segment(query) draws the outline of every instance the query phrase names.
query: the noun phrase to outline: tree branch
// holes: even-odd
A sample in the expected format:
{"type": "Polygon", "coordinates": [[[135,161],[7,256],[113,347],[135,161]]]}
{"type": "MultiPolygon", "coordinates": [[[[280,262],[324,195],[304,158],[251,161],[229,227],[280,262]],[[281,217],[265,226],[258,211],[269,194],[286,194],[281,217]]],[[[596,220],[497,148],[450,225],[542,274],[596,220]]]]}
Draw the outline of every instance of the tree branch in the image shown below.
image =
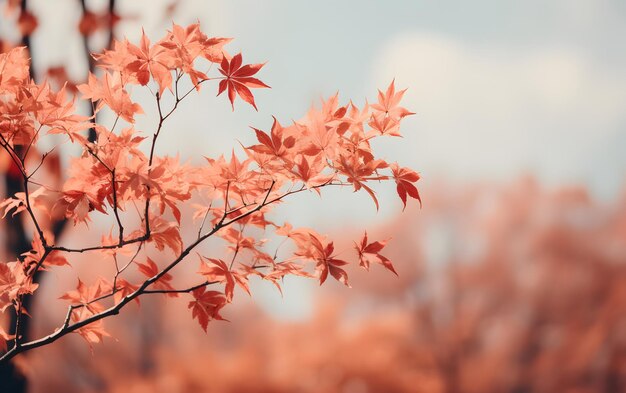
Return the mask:
{"type": "MultiPolygon", "coordinates": [[[[61,328],[50,334],[42,338],[21,344],[19,347],[14,347],[0,357],[0,363],[10,360],[18,354],[36,348],[52,343],[60,338],[81,328],[110,316],[119,314],[120,310],[133,300],[138,297],[144,294],[167,293],[160,290],[149,290],[148,288],[164,276],[181,262],[199,245],[221,229],[239,221],[259,211],[264,207],[279,201],[288,196],[302,191],[306,189],[305,187],[295,190],[288,191],[274,198],[269,199],[275,183],[273,181],[266,193],[262,202],[250,210],[230,220],[221,223],[186,247],[181,253],[162,270],[154,276],[144,281],[135,291],[121,299],[119,303],[101,312],[95,314],[83,320],[70,324],[64,323],[61,328]]],[[[172,290],[175,291],[186,292],[208,284],[203,283],[196,286],[182,290],[172,290]]],[[[320,188],[335,184],[330,181],[310,188],[320,188]]],[[[68,311],[68,315],[72,314],[73,309],[71,307],[68,311]]],[[[83,307],[80,305],[74,305],[73,307],[83,307]]],[[[65,321],[68,321],[67,315],[65,321]]]]}

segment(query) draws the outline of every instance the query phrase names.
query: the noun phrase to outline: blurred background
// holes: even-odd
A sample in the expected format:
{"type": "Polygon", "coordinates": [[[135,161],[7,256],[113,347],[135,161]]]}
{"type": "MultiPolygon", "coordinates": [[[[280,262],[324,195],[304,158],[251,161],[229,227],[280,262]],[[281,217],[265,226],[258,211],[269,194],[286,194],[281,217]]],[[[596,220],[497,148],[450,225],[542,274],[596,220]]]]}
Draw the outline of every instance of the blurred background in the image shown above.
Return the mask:
{"type": "MultiPolygon", "coordinates": [[[[353,289],[293,278],[285,282],[284,297],[268,285],[253,286],[254,299],[241,292],[223,314],[232,322],[212,322],[207,336],[192,320],[184,300],[150,299],[106,323],[113,337],[90,352],[79,337],[69,337],[20,359],[18,366],[29,375],[29,392],[620,392],[626,389],[626,145],[626,4],[622,0],[480,1],[284,1],[116,0],[111,18],[109,1],[29,0],[26,10],[20,10],[21,1],[0,0],[2,48],[20,45],[27,34],[37,80],[53,76],[79,82],[86,78],[85,33],[90,51],[106,47],[111,25],[114,37],[137,41],[143,29],[155,41],[174,23],[185,25],[198,21],[209,36],[233,37],[229,53],[243,52],[244,62],[268,62],[258,76],[273,89],[255,94],[259,112],[240,104],[233,113],[228,102],[207,89],[181,107],[163,136],[162,150],[198,161],[205,155],[215,156],[254,141],[249,126],[268,129],[274,114],[283,124],[302,117],[310,106],[338,91],[341,97],[361,105],[395,78],[397,88],[408,88],[403,105],[417,114],[403,121],[403,139],[375,146],[388,158],[420,172],[423,207],[411,206],[403,213],[392,186],[376,188],[382,208],[377,212],[367,194],[344,192],[295,199],[275,212],[297,226],[311,226],[341,241],[346,249],[366,229],[376,238],[391,238],[386,255],[395,263],[399,278],[381,269],[350,271],[353,289]]],[[[36,337],[57,325],[61,308],[56,300],[83,267],[77,262],[74,269],[45,278],[34,312],[45,317],[33,327],[36,337]]],[[[77,240],[81,235],[68,227],[63,237],[77,240]]],[[[136,128],[151,128],[149,119],[136,128]]]]}

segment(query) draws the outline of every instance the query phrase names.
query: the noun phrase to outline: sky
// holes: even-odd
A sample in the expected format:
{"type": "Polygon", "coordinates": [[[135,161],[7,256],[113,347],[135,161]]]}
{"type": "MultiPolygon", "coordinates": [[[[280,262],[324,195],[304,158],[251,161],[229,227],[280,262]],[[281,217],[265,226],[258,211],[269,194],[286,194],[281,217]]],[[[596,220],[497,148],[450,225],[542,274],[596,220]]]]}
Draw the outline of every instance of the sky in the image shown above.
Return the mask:
{"type": "MultiPolygon", "coordinates": [[[[254,142],[249,126],[268,129],[273,114],[283,123],[303,117],[310,105],[337,92],[361,106],[365,99],[375,100],[377,88],[384,88],[393,79],[398,87],[407,88],[405,106],[417,113],[403,123],[404,138],[377,146],[385,157],[415,169],[423,175],[419,185],[423,191],[440,181],[467,183],[482,181],[507,183],[529,174],[551,187],[576,184],[587,185],[595,196],[609,201],[621,192],[625,183],[626,153],[626,2],[619,0],[430,1],[426,0],[343,1],[231,0],[218,1],[182,0],[174,16],[165,18],[162,11],[168,0],[118,0],[119,13],[138,17],[119,25],[116,34],[136,41],[143,26],[150,38],[159,39],[172,20],[180,25],[199,21],[206,34],[235,38],[228,48],[231,53],[242,52],[246,63],[268,62],[258,76],[273,89],[256,93],[258,112],[238,101],[234,113],[224,97],[214,98],[216,89],[209,88],[182,106],[163,136],[162,153],[202,156],[229,153],[233,147],[254,142]]],[[[280,211],[295,224],[337,230],[338,225],[370,226],[399,214],[401,206],[391,185],[377,187],[382,203],[378,213],[366,193],[332,192],[321,200],[312,194],[280,211]]],[[[73,33],[79,17],[75,0],[30,0],[34,13],[55,13],[58,18],[46,18],[33,40],[36,66],[66,64],[75,75],[84,75],[85,65],[73,60],[83,55],[79,38],[73,33]]],[[[149,130],[154,124],[139,121],[137,127],[149,130]]],[[[11,29],[0,25],[0,32],[7,33],[11,29]]]]}
{"type": "Polygon", "coordinates": [[[407,87],[406,106],[418,114],[405,124],[405,143],[389,145],[387,154],[419,170],[427,183],[429,178],[443,177],[458,180],[505,180],[529,173],[551,185],[583,183],[599,196],[609,198],[621,190],[626,160],[621,148],[626,140],[626,40],[626,2],[593,0],[555,1],[482,1],[469,2],[433,1],[344,1],[288,2],[284,1],[242,2],[196,2],[188,6],[212,32],[233,36],[246,54],[269,60],[265,77],[273,83],[273,91],[264,96],[263,106],[284,119],[300,116],[308,103],[320,96],[327,96],[338,90],[342,96],[362,101],[364,97],[374,97],[375,88],[385,86],[395,77],[398,86],[407,87]]]}

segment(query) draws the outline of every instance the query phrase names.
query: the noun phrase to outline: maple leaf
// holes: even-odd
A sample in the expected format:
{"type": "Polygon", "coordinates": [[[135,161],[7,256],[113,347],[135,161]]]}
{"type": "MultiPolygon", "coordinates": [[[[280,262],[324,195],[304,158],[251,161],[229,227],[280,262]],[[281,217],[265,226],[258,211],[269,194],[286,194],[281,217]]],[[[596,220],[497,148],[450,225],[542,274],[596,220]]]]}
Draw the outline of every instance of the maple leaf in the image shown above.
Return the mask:
{"type": "Polygon", "coordinates": [[[379,209],[379,203],[374,190],[365,184],[366,181],[386,180],[387,176],[381,176],[377,174],[377,170],[385,168],[389,165],[384,160],[372,160],[366,163],[361,162],[358,156],[348,156],[341,154],[339,160],[335,164],[338,170],[343,174],[347,176],[347,181],[353,185],[355,192],[363,188],[370,196],[374,202],[378,211],[379,209]]]}
{"type": "Polygon", "coordinates": [[[103,212],[104,212],[104,207],[100,201],[95,197],[89,193],[76,190],[63,191],[63,198],[59,200],[55,206],[55,208],[59,207],[63,205],[66,211],[65,216],[68,218],[73,218],[74,225],[80,222],[87,224],[89,220],[89,212],[95,208],[103,212]]]}
{"type": "Polygon", "coordinates": [[[192,295],[194,300],[189,302],[188,308],[192,310],[192,318],[197,319],[200,325],[205,332],[207,331],[208,322],[214,319],[221,320],[225,320],[219,313],[222,308],[226,305],[227,301],[226,297],[221,293],[217,291],[207,291],[205,285],[192,291],[192,295]]]}
{"type": "Polygon", "coordinates": [[[21,300],[20,295],[31,294],[37,289],[39,284],[32,282],[32,275],[26,274],[23,263],[16,261],[14,262],[4,263],[0,263],[0,313],[4,312],[8,307],[19,304],[21,300]]]}
{"type": "Polygon", "coordinates": [[[93,54],[92,57],[97,61],[97,65],[99,68],[113,70],[111,71],[123,72],[129,64],[135,60],[135,57],[130,54],[128,49],[129,43],[127,39],[122,40],[124,41],[114,41],[112,45],[112,49],[105,49],[101,54],[93,54]]]}
{"type": "Polygon", "coordinates": [[[203,43],[204,48],[203,49],[202,56],[211,62],[216,63],[221,63],[224,57],[224,51],[223,46],[233,40],[231,38],[217,37],[213,37],[211,38],[207,38],[203,43]]]}
{"type": "Polygon", "coordinates": [[[132,102],[129,94],[125,89],[118,73],[111,74],[105,71],[103,79],[98,79],[90,72],[87,84],[82,84],[77,87],[85,99],[89,99],[94,102],[99,102],[95,110],[100,110],[105,104],[123,119],[130,123],[134,123],[134,115],[144,113],[142,108],[139,104],[132,102]]]}
{"type": "Polygon", "coordinates": [[[103,306],[94,300],[98,298],[106,293],[110,292],[111,288],[110,284],[105,281],[104,279],[100,278],[94,284],[90,286],[85,285],[79,278],[76,290],[70,291],[59,297],[59,299],[69,300],[74,305],[85,305],[85,308],[92,313],[97,313],[103,310],[103,306]]]}
{"type": "Polygon", "coordinates": [[[389,259],[380,254],[380,251],[387,245],[387,240],[383,241],[376,241],[368,244],[368,238],[366,230],[360,243],[355,242],[355,248],[358,254],[360,266],[368,270],[371,262],[377,262],[381,264],[386,268],[395,274],[398,275],[389,259]]]}
{"type": "Polygon", "coordinates": [[[233,274],[226,263],[222,259],[205,258],[200,255],[201,261],[200,269],[198,273],[206,277],[207,281],[225,283],[224,295],[226,295],[226,299],[230,302],[233,296],[235,284],[235,278],[233,274]]]}
{"type": "MultiPolygon", "coordinates": [[[[24,265],[29,267],[35,265],[37,265],[45,253],[45,249],[40,237],[36,232],[31,243],[32,248],[31,250],[22,254],[24,265]]],[[[51,266],[69,266],[70,264],[61,252],[55,250],[48,253],[46,258],[43,263],[43,266],[47,268],[51,266]]]]}
{"type": "Polygon", "coordinates": [[[286,222],[281,226],[277,226],[275,232],[276,235],[289,237],[292,233],[293,231],[293,227],[290,223],[286,222]]]}
{"type": "Polygon", "coordinates": [[[334,246],[333,242],[329,242],[324,248],[322,256],[318,260],[316,268],[320,273],[320,285],[323,284],[327,277],[328,273],[338,281],[349,287],[347,272],[340,267],[348,264],[348,262],[339,259],[332,255],[334,250],[334,246]]]}
{"type": "Polygon", "coordinates": [[[218,91],[218,96],[228,89],[228,97],[231,103],[232,108],[234,111],[234,101],[237,94],[246,102],[253,106],[257,110],[254,98],[249,88],[270,88],[265,83],[253,77],[265,64],[250,64],[242,66],[242,56],[240,52],[229,61],[224,57],[222,60],[219,72],[226,77],[220,81],[218,91]]]}
{"type": "Polygon", "coordinates": [[[186,180],[187,168],[185,165],[179,165],[178,158],[168,157],[163,157],[155,158],[151,166],[141,157],[136,157],[125,169],[126,181],[120,186],[118,190],[120,194],[137,199],[142,199],[148,196],[147,190],[149,189],[150,195],[158,204],[160,215],[165,211],[166,206],[170,208],[178,223],[180,224],[181,214],[177,206],[178,202],[187,200],[191,197],[189,184],[186,180]]]}
{"type": "Polygon", "coordinates": [[[413,115],[414,113],[409,111],[405,108],[399,106],[399,104],[406,90],[406,89],[400,91],[396,93],[395,88],[395,80],[392,81],[384,94],[379,89],[378,94],[378,103],[371,105],[372,109],[382,112],[393,119],[400,119],[409,115],[413,115]]]}
{"type": "Polygon", "coordinates": [[[306,129],[307,139],[309,145],[302,153],[312,156],[322,155],[326,158],[333,160],[339,150],[340,132],[339,134],[337,128],[331,125],[337,123],[337,118],[345,108],[334,110],[337,104],[338,94],[327,100],[322,102],[322,109],[311,108],[307,114],[305,121],[301,124],[297,124],[298,127],[306,129]]]}
{"type": "Polygon", "coordinates": [[[372,115],[372,117],[368,124],[375,130],[379,132],[381,135],[398,136],[402,136],[399,132],[400,126],[400,122],[399,120],[386,115],[385,113],[381,113],[376,115],[372,115]]]}
{"type": "Polygon", "coordinates": [[[88,122],[89,117],[76,115],[75,113],[74,100],[68,101],[66,98],[66,90],[65,85],[56,93],[52,92],[48,83],[44,83],[34,94],[42,97],[43,101],[40,106],[35,106],[32,111],[35,118],[40,125],[48,127],[48,134],[58,134],[63,133],[68,135],[71,140],[77,139],[82,142],[86,141],[80,132],[91,127],[91,123],[88,122]]]}
{"type": "Polygon", "coordinates": [[[25,47],[18,47],[12,49],[6,53],[0,54],[0,70],[2,71],[0,74],[0,91],[13,91],[25,83],[29,76],[29,59],[25,47]]]}
{"type": "Polygon", "coordinates": [[[390,165],[393,175],[397,185],[397,192],[406,208],[407,195],[418,200],[421,207],[421,199],[417,189],[413,183],[417,182],[420,178],[419,174],[406,167],[402,168],[395,163],[390,165]]]}
{"type": "Polygon", "coordinates": [[[347,262],[339,259],[333,254],[334,250],[334,246],[333,242],[326,242],[319,234],[312,230],[308,229],[301,229],[296,231],[292,231],[289,236],[296,244],[298,249],[295,253],[296,256],[307,258],[316,262],[316,271],[318,272],[320,285],[325,282],[329,274],[350,288],[347,273],[340,267],[348,264],[347,262]]]}
{"type": "MultiPolygon", "coordinates": [[[[93,352],[93,348],[92,344],[98,344],[102,342],[104,337],[110,337],[110,334],[104,330],[104,324],[102,320],[98,320],[81,327],[75,331],[82,337],[83,337],[93,352]]],[[[83,308],[74,311],[72,315],[72,319],[75,323],[89,318],[94,315],[92,311],[87,308],[83,308]]]]}
{"type": "MultiPolygon", "coordinates": [[[[148,278],[152,278],[160,273],[160,269],[157,265],[151,258],[147,257],[146,262],[142,263],[136,262],[139,272],[148,278]]],[[[160,290],[170,291],[176,290],[170,283],[173,278],[171,274],[167,273],[162,276],[154,283],[154,287],[160,290]]],[[[178,297],[178,293],[172,292],[166,294],[171,297],[178,297]]]]}
{"type": "Polygon", "coordinates": [[[204,50],[210,45],[207,41],[206,37],[199,29],[199,24],[195,23],[184,28],[174,23],[165,40],[160,40],[159,44],[170,51],[168,58],[168,68],[172,69],[179,68],[190,77],[192,83],[198,91],[200,87],[199,81],[209,79],[205,74],[197,70],[194,66],[194,62],[197,57],[204,54],[204,50]]]}
{"type": "Polygon", "coordinates": [[[108,170],[101,165],[94,165],[94,161],[88,157],[83,157],[72,160],[70,170],[70,178],[68,178],[63,186],[62,197],[56,201],[53,207],[53,211],[61,211],[68,218],[73,218],[75,226],[78,222],[83,222],[87,223],[89,220],[89,213],[94,210],[106,213],[104,201],[110,189],[110,178],[108,170]]]}
{"type": "MultiPolygon", "coordinates": [[[[123,279],[117,277],[114,296],[114,303],[119,304],[122,300],[125,297],[136,291],[139,287],[138,285],[134,285],[123,279]]],[[[134,300],[140,305],[140,300],[138,296],[134,300]]]]}
{"type": "Polygon", "coordinates": [[[251,297],[251,293],[248,280],[250,275],[256,275],[263,276],[257,270],[250,266],[242,264],[237,270],[233,272],[233,276],[237,284],[251,297]]]}
{"type": "Polygon", "coordinates": [[[139,47],[128,43],[128,52],[138,59],[128,64],[126,68],[130,71],[135,73],[138,81],[142,85],[147,85],[151,74],[159,85],[159,94],[163,95],[163,91],[167,88],[171,89],[172,81],[172,75],[170,69],[166,66],[165,59],[167,54],[164,47],[159,45],[151,46],[148,38],[142,29],[142,37],[139,47]]]}
{"type": "Polygon", "coordinates": [[[325,174],[321,172],[325,169],[325,162],[322,155],[318,155],[310,159],[305,156],[306,155],[301,155],[295,158],[295,166],[292,172],[297,178],[297,179],[302,181],[307,188],[312,188],[319,194],[320,192],[319,188],[314,188],[323,184],[328,183],[336,176],[333,174],[325,174]]]}
{"type": "Polygon", "coordinates": [[[260,145],[251,146],[248,148],[256,152],[265,154],[272,155],[278,158],[284,159],[287,154],[289,149],[293,148],[296,142],[296,138],[293,136],[284,136],[284,129],[275,117],[273,117],[273,122],[270,135],[267,134],[259,129],[253,128],[255,132],[260,145]]]}
{"type": "Polygon", "coordinates": [[[21,212],[26,210],[27,206],[25,200],[25,193],[21,192],[16,193],[14,198],[8,198],[1,202],[0,203],[0,210],[4,209],[4,212],[1,218],[4,219],[8,213],[14,210],[11,216],[13,217],[21,212]]]}
{"type": "Polygon", "coordinates": [[[163,251],[167,245],[175,254],[180,253],[183,245],[178,225],[173,222],[169,222],[157,216],[151,216],[150,218],[151,236],[149,241],[153,242],[156,247],[159,251],[163,251]]]}
{"type": "Polygon", "coordinates": [[[270,272],[261,276],[262,279],[272,282],[277,288],[282,296],[282,289],[279,282],[281,280],[288,275],[298,276],[308,278],[314,278],[314,276],[308,272],[304,270],[304,266],[293,262],[281,262],[283,263],[278,263],[273,266],[273,270],[270,272]]]}
{"type": "Polygon", "coordinates": [[[15,288],[17,284],[15,275],[9,265],[5,263],[0,263],[0,312],[4,312],[6,309],[12,305],[12,300],[14,299],[16,292],[15,288]]]}

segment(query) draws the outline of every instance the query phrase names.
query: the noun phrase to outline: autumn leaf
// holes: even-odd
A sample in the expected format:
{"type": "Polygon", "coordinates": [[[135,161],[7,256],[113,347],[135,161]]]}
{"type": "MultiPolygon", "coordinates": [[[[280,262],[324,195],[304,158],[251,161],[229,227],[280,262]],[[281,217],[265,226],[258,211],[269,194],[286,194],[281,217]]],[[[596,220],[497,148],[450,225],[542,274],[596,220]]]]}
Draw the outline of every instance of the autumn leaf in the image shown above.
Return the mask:
{"type": "Polygon", "coordinates": [[[226,305],[227,301],[226,297],[221,293],[217,291],[207,291],[205,285],[192,291],[191,295],[193,296],[194,300],[190,301],[187,307],[192,310],[192,318],[197,319],[202,329],[206,332],[209,321],[216,319],[219,320],[225,320],[219,313],[222,308],[226,305]]]}
{"type": "Polygon", "coordinates": [[[17,281],[16,275],[9,265],[5,263],[0,263],[0,312],[5,312],[5,310],[13,305],[13,300],[17,299],[17,294],[19,290],[19,284],[17,281]]]}
{"type": "Polygon", "coordinates": [[[372,109],[383,113],[393,119],[400,119],[409,115],[415,114],[404,108],[399,106],[399,104],[406,90],[406,89],[396,92],[395,89],[395,80],[393,80],[388,87],[385,93],[379,90],[378,93],[378,103],[373,104],[371,105],[372,109]]]}
{"type": "Polygon", "coordinates": [[[359,243],[355,242],[355,248],[358,254],[360,266],[368,270],[372,262],[376,262],[381,264],[386,268],[395,274],[398,275],[389,259],[380,254],[380,251],[387,245],[387,240],[383,241],[377,241],[369,243],[368,240],[367,232],[365,232],[363,238],[359,243]]]}
{"type": "Polygon", "coordinates": [[[38,264],[42,259],[45,253],[47,255],[43,262],[43,267],[48,268],[52,266],[68,266],[70,265],[66,257],[58,251],[51,251],[47,253],[41,239],[38,234],[35,234],[31,243],[32,249],[29,251],[22,254],[23,260],[23,264],[29,268],[38,264]]]}
{"type": "MultiPolygon", "coordinates": [[[[88,344],[93,352],[93,348],[92,344],[97,344],[102,343],[104,337],[110,337],[109,333],[105,331],[103,320],[97,320],[86,325],[76,330],[76,331],[88,344]]],[[[72,314],[72,319],[74,323],[79,322],[94,316],[93,312],[87,308],[82,308],[74,311],[72,314]]]]}
{"type": "Polygon", "coordinates": [[[228,97],[231,103],[232,108],[234,111],[234,101],[237,94],[246,102],[253,106],[257,110],[254,98],[249,88],[270,88],[265,83],[253,77],[265,64],[250,64],[242,66],[242,56],[240,52],[229,61],[224,57],[221,62],[221,66],[219,72],[226,77],[219,82],[218,96],[228,89],[228,97]]]}
{"type": "Polygon", "coordinates": [[[347,262],[339,259],[334,255],[334,246],[333,242],[328,242],[320,235],[314,231],[309,229],[303,229],[291,232],[290,237],[296,244],[298,249],[295,253],[296,257],[301,257],[315,261],[320,285],[325,282],[329,274],[337,280],[350,287],[347,274],[341,267],[348,264],[347,262]]]}
{"type": "Polygon", "coordinates": [[[29,59],[25,47],[18,47],[10,50],[9,52],[0,54],[0,69],[2,72],[0,75],[0,91],[7,92],[15,91],[25,84],[27,79],[29,78],[29,59]]]}
{"type": "Polygon", "coordinates": [[[421,199],[417,189],[413,183],[417,182],[420,178],[419,174],[408,168],[402,168],[395,164],[390,165],[397,187],[397,192],[401,199],[405,209],[406,207],[407,199],[407,195],[418,200],[421,207],[421,199]]]}
{"type": "Polygon", "coordinates": [[[314,275],[304,270],[304,266],[297,263],[291,262],[280,262],[282,263],[277,263],[273,266],[273,270],[266,274],[264,274],[260,277],[264,280],[270,281],[279,291],[282,296],[282,288],[280,284],[284,277],[289,275],[302,277],[309,278],[314,278],[314,275]]]}
{"type": "Polygon", "coordinates": [[[233,274],[226,263],[222,259],[206,258],[200,256],[201,260],[200,270],[197,272],[207,278],[207,281],[224,283],[225,287],[224,294],[226,295],[226,299],[230,302],[233,296],[235,284],[235,278],[233,274]]]}
{"type": "Polygon", "coordinates": [[[155,246],[159,251],[163,251],[167,247],[173,251],[176,254],[180,253],[183,245],[178,225],[174,222],[169,222],[159,217],[153,217],[150,218],[152,235],[151,236],[150,241],[154,242],[155,246]]]}
{"type": "Polygon", "coordinates": [[[0,218],[4,219],[9,212],[13,211],[11,216],[13,217],[18,214],[26,210],[25,194],[23,192],[15,193],[15,197],[6,199],[0,203],[0,210],[4,210],[4,212],[0,218]]]}
{"type": "Polygon", "coordinates": [[[274,116],[270,135],[267,134],[259,129],[253,128],[255,132],[260,145],[251,146],[248,148],[258,153],[272,155],[283,160],[288,153],[288,150],[293,148],[296,142],[295,136],[285,136],[283,132],[285,130],[274,116]]]}
{"type": "Polygon", "coordinates": [[[231,38],[217,37],[213,37],[211,38],[207,38],[203,43],[204,48],[203,49],[202,56],[211,62],[216,63],[221,63],[225,56],[224,57],[225,50],[224,52],[223,46],[233,40],[231,38]]]}
{"type": "MultiPolygon", "coordinates": [[[[152,278],[158,275],[161,271],[155,262],[151,258],[147,257],[145,262],[141,263],[137,262],[136,263],[138,267],[138,271],[148,278],[152,278]]],[[[156,289],[166,291],[174,291],[175,289],[170,283],[173,278],[171,274],[167,273],[163,275],[153,284],[156,289]]],[[[169,292],[166,296],[173,297],[178,297],[178,293],[174,292],[169,292]]]]}
{"type": "Polygon", "coordinates": [[[211,45],[205,35],[200,31],[198,22],[185,27],[179,25],[173,24],[172,28],[167,37],[159,42],[159,45],[169,50],[169,58],[168,67],[173,70],[179,69],[189,76],[194,87],[199,91],[200,85],[200,80],[208,80],[207,75],[197,69],[194,64],[197,57],[206,54],[206,51],[211,45]]]}
{"type": "Polygon", "coordinates": [[[347,181],[353,185],[355,192],[362,188],[369,194],[375,204],[377,210],[379,210],[379,203],[374,190],[370,186],[366,185],[366,181],[375,181],[386,180],[387,177],[378,174],[377,170],[387,167],[387,162],[380,160],[371,160],[366,163],[357,157],[352,157],[341,154],[339,159],[335,164],[338,171],[347,176],[347,181]]]}
{"type": "Polygon", "coordinates": [[[59,299],[69,300],[74,305],[83,305],[93,313],[101,312],[104,308],[101,304],[96,301],[102,295],[111,291],[111,287],[109,283],[101,277],[93,285],[86,285],[79,278],[76,289],[63,294],[59,299]]]}
{"type": "Polygon", "coordinates": [[[103,79],[99,79],[90,73],[88,79],[88,83],[77,86],[84,99],[89,99],[94,102],[98,102],[97,110],[101,109],[105,104],[114,112],[122,118],[130,123],[134,123],[134,116],[143,113],[143,109],[139,104],[132,102],[129,94],[123,85],[121,78],[118,73],[111,74],[105,71],[103,79]]]}
{"type": "MultiPolygon", "coordinates": [[[[117,278],[115,285],[114,302],[119,305],[123,298],[131,294],[136,291],[140,287],[131,283],[121,278],[117,278]]],[[[139,306],[140,301],[139,297],[135,297],[134,299],[139,306]]]]}
{"type": "Polygon", "coordinates": [[[129,71],[135,73],[138,81],[141,85],[147,85],[151,75],[159,86],[159,92],[161,96],[166,88],[171,88],[172,82],[172,71],[166,65],[168,54],[163,46],[156,45],[151,46],[149,40],[144,31],[142,31],[142,36],[139,47],[128,43],[128,51],[138,59],[125,66],[129,71]]]}
{"type": "Polygon", "coordinates": [[[348,264],[348,262],[339,259],[332,255],[334,248],[332,241],[324,249],[324,257],[319,259],[316,268],[320,273],[320,285],[323,284],[327,277],[328,272],[334,278],[342,283],[346,286],[349,287],[347,272],[340,267],[348,264]]]}

